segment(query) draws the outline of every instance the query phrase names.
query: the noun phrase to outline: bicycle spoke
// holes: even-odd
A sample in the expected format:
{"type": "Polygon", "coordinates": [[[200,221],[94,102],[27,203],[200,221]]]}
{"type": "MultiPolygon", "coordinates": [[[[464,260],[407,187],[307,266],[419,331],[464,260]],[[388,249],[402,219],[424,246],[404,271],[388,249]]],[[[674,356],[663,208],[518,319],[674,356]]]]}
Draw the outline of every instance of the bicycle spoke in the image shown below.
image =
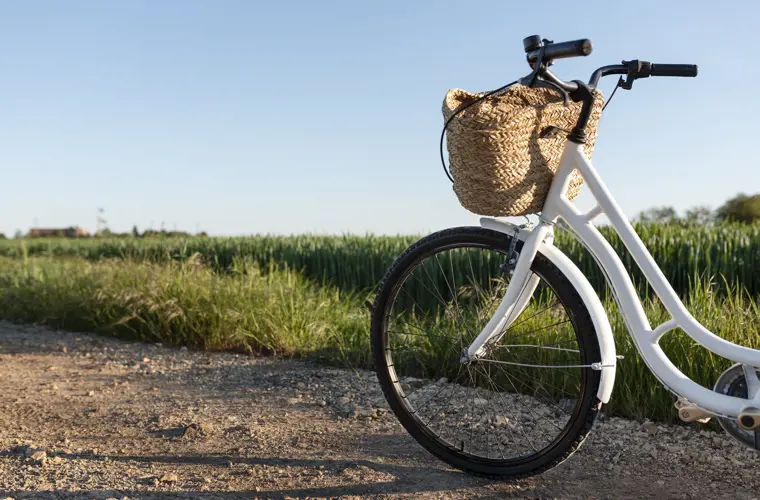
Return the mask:
{"type": "Polygon", "coordinates": [[[414,267],[404,274],[395,293],[385,325],[388,366],[393,366],[400,385],[407,377],[426,380],[417,386],[411,379],[403,391],[396,389],[408,414],[429,437],[452,449],[452,453],[503,463],[525,459],[553,444],[575,417],[568,415],[567,403],[580,401],[583,380],[576,367],[582,364],[582,350],[569,315],[553,288],[549,287],[540,273],[529,272],[516,297],[522,298],[532,277],[537,276],[539,281],[522,310],[512,307],[502,320],[509,327],[497,332],[487,344],[482,358],[465,363],[460,356],[495,314],[512,282],[501,270],[504,253],[482,248],[460,250],[456,247],[438,252],[415,262],[414,267]],[[438,386],[435,379],[449,377],[438,386]]]}

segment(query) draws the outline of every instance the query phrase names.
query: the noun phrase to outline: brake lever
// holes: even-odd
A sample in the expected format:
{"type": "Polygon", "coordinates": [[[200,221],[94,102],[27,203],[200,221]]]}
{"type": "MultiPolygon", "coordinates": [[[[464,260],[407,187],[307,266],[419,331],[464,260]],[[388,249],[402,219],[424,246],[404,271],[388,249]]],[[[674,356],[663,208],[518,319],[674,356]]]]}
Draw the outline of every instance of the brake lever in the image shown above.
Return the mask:
{"type": "Polygon", "coordinates": [[[621,75],[619,84],[623,89],[630,90],[632,89],[633,82],[637,79],[642,78],[648,78],[651,74],[651,63],[644,61],[633,60],[629,61],[622,61],[622,64],[628,66],[628,72],[626,76],[626,80],[624,82],[621,75]]]}

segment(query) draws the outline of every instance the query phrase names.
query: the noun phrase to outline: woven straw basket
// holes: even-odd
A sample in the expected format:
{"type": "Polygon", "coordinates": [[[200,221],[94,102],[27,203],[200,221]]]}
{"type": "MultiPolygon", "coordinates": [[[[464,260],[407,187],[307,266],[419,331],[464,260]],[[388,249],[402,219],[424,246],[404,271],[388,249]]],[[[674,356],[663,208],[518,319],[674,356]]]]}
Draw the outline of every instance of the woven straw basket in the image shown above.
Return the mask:
{"type": "MultiPolygon", "coordinates": [[[[546,88],[533,88],[516,84],[469,107],[460,113],[449,123],[447,131],[447,145],[454,190],[461,204],[470,211],[483,216],[511,216],[524,215],[541,211],[567,139],[564,132],[555,133],[540,139],[539,135],[548,125],[571,131],[578,117],[583,104],[570,101],[566,108],[558,91],[546,88]]],[[[446,121],[461,107],[471,103],[483,95],[470,93],[460,89],[450,89],[443,102],[443,117],[446,121]]],[[[595,89],[595,101],[587,129],[587,140],[584,149],[589,159],[593,152],[603,100],[601,93],[595,89]]],[[[572,200],[579,193],[583,180],[576,170],[571,179],[567,197],[572,200]]]]}

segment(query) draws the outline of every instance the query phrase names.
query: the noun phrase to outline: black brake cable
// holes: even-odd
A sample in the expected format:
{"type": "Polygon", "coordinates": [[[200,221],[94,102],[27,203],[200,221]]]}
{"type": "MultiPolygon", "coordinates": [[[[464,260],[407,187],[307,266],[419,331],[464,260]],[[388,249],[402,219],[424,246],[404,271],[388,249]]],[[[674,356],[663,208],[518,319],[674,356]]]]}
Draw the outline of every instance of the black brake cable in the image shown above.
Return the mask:
{"type": "Polygon", "coordinates": [[[453,183],[454,181],[445,163],[443,148],[444,137],[448,126],[452,120],[462,112],[477,103],[496,93],[501,91],[517,83],[517,80],[496,89],[488,92],[472,102],[456,110],[445,123],[441,134],[440,143],[440,157],[444,171],[451,182],[453,183]]]}
{"type": "Polygon", "coordinates": [[[609,98],[602,108],[602,112],[605,112],[604,111],[611,101],[615,94],[618,88],[620,88],[624,82],[624,80],[622,76],[620,76],[618,81],[609,98]]]}

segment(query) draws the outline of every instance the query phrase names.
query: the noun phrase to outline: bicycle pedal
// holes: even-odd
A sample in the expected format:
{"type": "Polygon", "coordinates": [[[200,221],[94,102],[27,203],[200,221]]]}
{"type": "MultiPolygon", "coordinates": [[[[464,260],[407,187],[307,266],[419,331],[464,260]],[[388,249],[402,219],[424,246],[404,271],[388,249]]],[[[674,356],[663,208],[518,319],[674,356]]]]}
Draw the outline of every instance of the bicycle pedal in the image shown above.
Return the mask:
{"type": "Polygon", "coordinates": [[[708,413],[692,404],[684,398],[679,398],[674,405],[678,410],[678,415],[681,420],[688,423],[697,422],[705,424],[711,419],[711,414],[708,413]]]}

